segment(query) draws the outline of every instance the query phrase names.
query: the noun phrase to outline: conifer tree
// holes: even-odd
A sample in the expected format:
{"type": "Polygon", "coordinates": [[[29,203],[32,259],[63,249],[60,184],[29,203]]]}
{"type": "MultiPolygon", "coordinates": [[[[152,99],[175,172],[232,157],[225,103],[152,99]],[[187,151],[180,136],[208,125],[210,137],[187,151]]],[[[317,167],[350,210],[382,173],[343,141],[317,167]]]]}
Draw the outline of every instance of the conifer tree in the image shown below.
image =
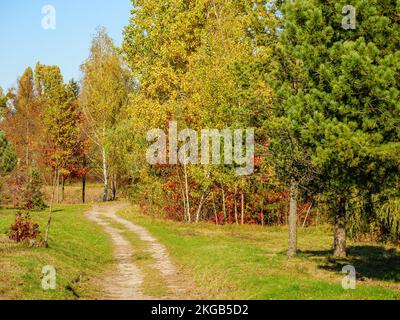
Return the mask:
{"type": "Polygon", "coordinates": [[[2,87],[0,87],[0,120],[6,111],[7,107],[7,98],[3,91],[2,87]]]}
{"type": "Polygon", "coordinates": [[[4,132],[0,131],[0,178],[1,180],[1,176],[7,174],[11,172],[15,166],[17,161],[14,149],[12,145],[8,142],[4,133],[4,132]]]}
{"type": "Polygon", "coordinates": [[[344,257],[346,253],[346,222],[351,212],[350,202],[352,190],[356,188],[368,197],[378,193],[385,183],[398,174],[399,162],[396,155],[400,147],[399,139],[400,111],[398,105],[400,94],[399,74],[400,68],[400,28],[398,22],[399,2],[389,0],[375,1],[351,1],[356,13],[355,17],[348,17],[354,10],[344,10],[349,1],[325,1],[307,0],[285,2],[282,8],[283,20],[281,35],[281,57],[289,57],[289,60],[279,62],[288,68],[294,77],[281,77],[281,89],[278,93],[282,106],[282,112],[278,118],[290,128],[290,138],[315,169],[320,181],[318,188],[328,202],[334,224],[334,252],[336,257],[344,257]]]}

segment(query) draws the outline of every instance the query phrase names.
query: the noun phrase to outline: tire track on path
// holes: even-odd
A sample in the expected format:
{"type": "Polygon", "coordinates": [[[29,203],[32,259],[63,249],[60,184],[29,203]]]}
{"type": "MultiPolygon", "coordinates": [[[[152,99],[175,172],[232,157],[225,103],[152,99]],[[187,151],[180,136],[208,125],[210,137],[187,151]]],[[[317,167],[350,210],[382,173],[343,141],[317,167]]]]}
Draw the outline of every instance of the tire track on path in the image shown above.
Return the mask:
{"type": "Polygon", "coordinates": [[[141,288],[144,280],[144,275],[141,269],[135,265],[133,257],[135,250],[134,246],[123,236],[124,232],[128,231],[135,234],[148,245],[148,250],[155,262],[153,267],[157,269],[164,278],[166,282],[169,295],[164,299],[172,299],[183,295],[184,291],[179,283],[176,269],[165,247],[156,240],[146,229],[118,216],[117,212],[129,204],[122,203],[118,204],[95,206],[86,214],[88,218],[102,226],[105,231],[111,236],[114,244],[114,257],[116,265],[116,269],[103,280],[104,294],[104,299],[113,300],[153,300],[160,299],[144,295],[141,288]],[[111,227],[107,221],[112,221],[123,226],[127,230],[122,230],[111,227]]]}

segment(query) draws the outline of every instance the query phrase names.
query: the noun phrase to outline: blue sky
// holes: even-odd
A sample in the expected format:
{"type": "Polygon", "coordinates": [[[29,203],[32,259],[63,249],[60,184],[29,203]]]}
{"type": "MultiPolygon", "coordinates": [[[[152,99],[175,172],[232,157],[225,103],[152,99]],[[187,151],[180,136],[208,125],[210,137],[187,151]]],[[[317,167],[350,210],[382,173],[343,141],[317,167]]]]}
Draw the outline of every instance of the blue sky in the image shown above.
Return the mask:
{"type": "Polygon", "coordinates": [[[39,60],[42,64],[59,65],[67,82],[70,78],[80,79],[80,66],[88,55],[92,36],[99,25],[106,27],[110,35],[117,44],[121,44],[123,27],[128,23],[132,3],[128,0],[0,0],[0,39],[1,43],[0,52],[0,86],[5,89],[16,84],[17,77],[21,75],[26,67],[35,65],[39,60]],[[56,30],[43,30],[42,25],[43,14],[41,9],[46,5],[52,5],[56,11],[56,30]]]}

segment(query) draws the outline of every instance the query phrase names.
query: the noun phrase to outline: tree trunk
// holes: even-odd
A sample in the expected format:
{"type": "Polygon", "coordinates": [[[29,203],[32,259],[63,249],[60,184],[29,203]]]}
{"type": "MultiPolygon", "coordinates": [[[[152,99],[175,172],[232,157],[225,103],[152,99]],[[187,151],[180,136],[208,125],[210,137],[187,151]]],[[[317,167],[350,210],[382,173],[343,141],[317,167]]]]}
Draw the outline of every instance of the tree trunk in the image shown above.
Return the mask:
{"type": "Polygon", "coordinates": [[[106,151],[104,147],[103,148],[102,152],[103,162],[103,169],[104,187],[103,198],[103,202],[107,202],[108,200],[108,167],[107,162],[106,151]]]}
{"type": "Polygon", "coordinates": [[[117,188],[117,177],[115,173],[113,174],[112,185],[112,200],[114,201],[116,200],[117,188]]]}
{"type": "Polygon", "coordinates": [[[223,184],[222,185],[222,201],[223,207],[224,221],[226,225],[228,221],[226,206],[225,197],[225,192],[223,184]]]}
{"type": "Polygon", "coordinates": [[[83,168],[85,173],[82,176],[82,203],[84,204],[86,201],[86,164],[86,158],[84,155],[83,160],[83,168]]]}
{"type": "Polygon", "coordinates": [[[190,223],[191,223],[190,203],[189,198],[189,187],[188,178],[187,167],[188,166],[184,165],[184,169],[185,187],[186,205],[187,215],[189,224],[190,223]]]}
{"type": "Polygon", "coordinates": [[[82,178],[82,203],[85,204],[86,200],[86,175],[83,175],[82,178]]]}
{"type": "Polygon", "coordinates": [[[57,190],[56,194],[56,197],[57,203],[60,203],[60,174],[58,169],[57,168],[56,179],[56,188],[57,186],[56,192],[57,190]]]}
{"type": "Polygon", "coordinates": [[[61,177],[61,203],[65,202],[64,201],[65,193],[65,178],[63,174],[61,177]]]}
{"type": "Polygon", "coordinates": [[[212,192],[212,198],[213,208],[215,219],[216,225],[219,225],[218,216],[216,207],[215,200],[214,192],[212,192]]]}
{"type": "Polygon", "coordinates": [[[339,205],[337,213],[334,218],[334,256],[338,258],[345,258],[347,254],[346,253],[346,219],[345,202],[342,197],[339,201],[339,205]]]}
{"type": "Polygon", "coordinates": [[[242,192],[241,197],[241,224],[244,225],[244,213],[245,199],[244,192],[242,192]]]}
{"type": "Polygon", "coordinates": [[[46,228],[44,243],[43,243],[46,248],[48,247],[49,233],[52,220],[53,205],[55,196],[56,187],[58,188],[57,182],[58,170],[56,170],[54,175],[52,189],[50,206],[49,207],[48,220],[46,228]]]}
{"type": "Polygon", "coordinates": [[[221,184],[222,200],[222,206],[224,218],[224,223],[227,224],[228,220],[226,207],[225,194],[224,185],[222,181],[221,180],[221,184]]]}
{"type": "Polygon", "coordinates": [[[182,199],[184,211],[184,221],[187,222],[189,221],[187,220],[189,220],[187,216],[186,201],[185,192],[183,186],[181,186],[182,199]]]}
{"type": "Polygon", "coordinates": [[[196,223],[199,223],[200,219],[201,212],[205,201],[205,196],[206,195],[202,194],[200,202],[197,210],[196,219],[196,223]]]}
{"type": "Polygon", "coordinates": [[[235,218],[235,222],[238,226],[239,222],[238,217],[237,202],[237,186],[235,186],[234,197],[234,210],[235,218]]]}
{"type": "Polygon", "coordinates": [[[288,253],[288,257],[292,257],[296,254],[297,250],[297,219],[298,221],[297,212],[297,204],[298,190],[298,186],[297,182],[293,179],[291,183],[290,198],[290,204],[288,221],[289,229],[289,234],[288,253]]]}
{"type": "Polygon", "coordinates": [[[311,210],[313,206],[313,204],[311,204],[308,210],[302,226],[302,228],[305,228],[307,221],[308,218],[311,210]]]}

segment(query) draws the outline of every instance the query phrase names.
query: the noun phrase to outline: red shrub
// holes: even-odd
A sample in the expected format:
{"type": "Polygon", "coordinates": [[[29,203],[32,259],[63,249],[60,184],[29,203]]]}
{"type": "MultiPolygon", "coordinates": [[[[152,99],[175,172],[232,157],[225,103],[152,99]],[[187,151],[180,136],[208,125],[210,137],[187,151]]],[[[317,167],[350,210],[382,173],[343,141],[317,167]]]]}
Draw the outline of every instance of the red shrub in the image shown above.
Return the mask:
{"type": "Polygon", "coordinates": [[[39,226],[38,224],[33,222],[29,212],[23,213],[18,211],[15,224],[10,227],[9,239],[18,243],[24,241],[28,239],[36,239],[40,235],[39,226]]]}

